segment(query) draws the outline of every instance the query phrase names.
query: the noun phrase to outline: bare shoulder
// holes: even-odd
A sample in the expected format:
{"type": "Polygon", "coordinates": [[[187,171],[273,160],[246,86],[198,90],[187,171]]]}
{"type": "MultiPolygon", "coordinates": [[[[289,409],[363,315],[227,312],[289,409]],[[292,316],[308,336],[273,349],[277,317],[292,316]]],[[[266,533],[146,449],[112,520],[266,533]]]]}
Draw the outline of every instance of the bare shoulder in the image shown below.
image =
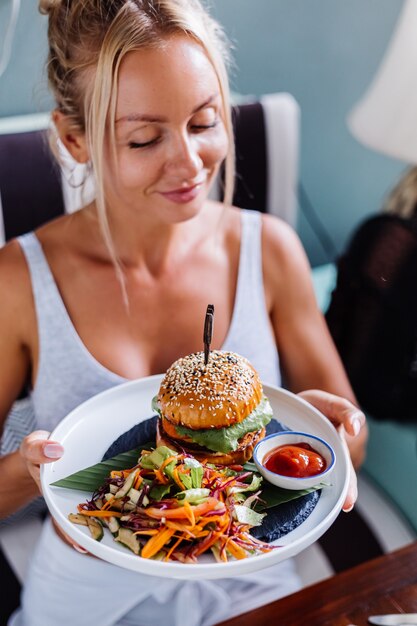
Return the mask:
{"type": "Polygon", "coordinates": [[[76,211],[75,213],[71,214],[62,215],[48,222],[36,229],[35,233],[42,246],[46,244],[50,247],[65,246],[72,237],[76,237],[79,233],[74,234],[74,230],[76,230],[79,222],[82,211],[76,211]]]}
{"type": "Polygon", "coordinates": [[[0,353],[3,357],[0,361],[0,424],[8,413],[12,404],[29,378],[33,361],[32,357],[37,338],[36,329],[36,318],[33,301],[29,272],[23,252],[17,240],[13,240],[0,250],[0,353]]]}
{"type": "Polygon", "coordinates": [[[30,277],[27,263],[20,245],[17,240],[13,240],[0,249],[0,296],[2,304],[0,308],[0,320],[2,324],[9,320],[13,320],[13,328],[20,332],[25,332],[23,321],[27,317],[27,313],[33,308],[33,301],[30,277]]]}
{"type": "Polygon", "coordinates": [[[301,242],[297,234],[292,227],[282,220],[276,217],[269,215],[263,215],[262,220],[263,224],[262,233],[263,267],[266,277],[273,278],[275,282],[280,280],[285,282],[294,277],[310,277],[310,266],[305,252],[301,242]]]}
{"type": "Polygon", "coordinates": [[[29,284],[29,273],[25,257],[21,247],[18,241],[15,238],[0,249],[0,287],[1,291],[7,290],[7,294],[14,297],[25,290],[25,282],[27,287],[29,284]]]}

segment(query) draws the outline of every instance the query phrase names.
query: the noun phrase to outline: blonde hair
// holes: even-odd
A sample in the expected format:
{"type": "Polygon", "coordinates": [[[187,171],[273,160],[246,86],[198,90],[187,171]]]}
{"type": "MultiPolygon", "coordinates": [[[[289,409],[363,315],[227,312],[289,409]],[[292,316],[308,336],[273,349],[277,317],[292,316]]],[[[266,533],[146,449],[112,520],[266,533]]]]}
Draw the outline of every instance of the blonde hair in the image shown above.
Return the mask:
{"type": "Polygon", "coordinates": [[[409,168],[392,190],[389,195],[384,205],[383,210],[389,213],[395,214],[407,219],[416,214],[417,204],[417,167],[414,166],[409,168]]]}
{"type": "Polygon", "coordinates": [[[198,0],[39,0],[40,11],[49,16],[48,37],[49,42],[48,77],[59,110],[69,118],[72,128],[85,133],[96,185],[96,203],[102,233],[119,277],[124,285],[122,268],[114,247],[107,215],[103,179],[103,157],[106,128],[110,127],[110,136],[114,147],[114,129],[118,74],[121,61],[128,52],[149,47],[159,47],[170,35],[185,34],[202,46],[215,71],[219,82],[229,146],[225,162],[225,169],[223,203],[232,202],[235,171],[234,158],[234,147],[227,68],[230,59],[228,43],[221,27],[205,10],[198,0]]]}

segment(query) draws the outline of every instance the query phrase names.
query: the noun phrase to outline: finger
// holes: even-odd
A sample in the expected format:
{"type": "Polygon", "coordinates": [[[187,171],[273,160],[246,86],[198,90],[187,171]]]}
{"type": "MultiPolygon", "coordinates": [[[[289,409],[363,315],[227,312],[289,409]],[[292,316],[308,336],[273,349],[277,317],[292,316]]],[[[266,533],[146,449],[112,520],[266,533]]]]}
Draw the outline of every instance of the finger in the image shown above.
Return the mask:
{"type": "Polygon", "coordinates": [[[357,479],[356,473],[353,466],[352,461],[350,457],[348,448],[343,427],[339,425],[338,431],[342,440],[342,444],[346,450],[348,455],[349,461],[348,470],[349,476],[349,480],[347,492],[344,504],[343,503],[342,509],[345,513],[350,512],[353,508],[358,496],[357,479]]]}
{"type": "Polygon", "coordinates": [[[87,550],[86,550],[82,547],[77,544],[73,543],[71,545],[73,549],[74,549],[78,552],[82,554],[88,555],[89,554],[87,550]]]}
{"type": "Polygon", "coordinates": [[[330,393],[319,390],[307,390],[299,393],[300,396],[314,406],[336,425],[342,424],[350,435],[357,436],[366,422],[365,414],[360,409],[347,399],[330,393]]]}
{"type": "Polygon", "coordinates": [[[353,508],[356,502],[358,496],[357,481],[356,474],[351,466],[351,469],[348,489],[345,501],[342,508],[343,512],[350,512],[353,508]]]}
{"type": "Polygon", "coordinates": [[[64,452],[64,447],[58,442],[48,440],[49,432],[38,430],[25,437],[21,444],[20,451],[25,460],[29,463],[38,465],[55,461],[61,457],[64,452]]]}
{"type": "Polygon", "coordinates": [[[91,554],[72,539],[62,528],[56,521],[53,517],[52,519],[53,525],[58,535],[63,541],[69,545],[78,552],[82,554],[91,554]]]}
{"type": "Polygon", "coordinates": [[[27,463],[27,468],[31,476],[36,484],[38,488],[40,493],[42,493],[42,491],[40,479],[40,469],[39,465],[35,465],[33,464],[27,463]]]}

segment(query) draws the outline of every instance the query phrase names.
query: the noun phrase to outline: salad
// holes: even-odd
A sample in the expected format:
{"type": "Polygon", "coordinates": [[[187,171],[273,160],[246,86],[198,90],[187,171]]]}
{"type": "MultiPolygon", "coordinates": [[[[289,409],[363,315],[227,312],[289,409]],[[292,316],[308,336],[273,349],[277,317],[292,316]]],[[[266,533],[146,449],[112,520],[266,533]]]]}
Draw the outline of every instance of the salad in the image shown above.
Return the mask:
{"type": "Polygon", "coordinates": [[[143,558],[189,563],[196,563],[199,556],[210,551],[218,562],[227,562],[230,558],[241,559],[276,549],[276,547],[255,539],[249,532],[251,528],[261,524],[265,514],[255,511],[253,507],[260,498],[261,475],[247,470],[241,465],[221,466],[197,460],[189,454],[178,453],[165,446],[160,446],[152,450],[143,450],[135,466],[127,470],[111,471],[104,484],[93,495],[91,499],[78,505],[78,513],[68,515],[71,522],[88,527],[94,539],[101,541],[106,528],[113,534],[115,540],[143,558]]]}

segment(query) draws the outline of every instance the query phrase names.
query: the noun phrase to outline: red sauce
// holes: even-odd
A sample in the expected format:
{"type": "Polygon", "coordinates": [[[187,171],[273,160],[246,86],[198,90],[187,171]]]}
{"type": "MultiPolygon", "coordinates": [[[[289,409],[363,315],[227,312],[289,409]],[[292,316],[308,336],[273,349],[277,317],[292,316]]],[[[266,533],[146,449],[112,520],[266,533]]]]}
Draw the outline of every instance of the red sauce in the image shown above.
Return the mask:
{"type": "Polygon", "coordinates": [[[314,476],[326,470],[326,460],[307,443],[302,442],[295,444],[284,444],[272,450],[263,460],[263,465],[270,471],[281,475],[299,478],[314,476]]]}

